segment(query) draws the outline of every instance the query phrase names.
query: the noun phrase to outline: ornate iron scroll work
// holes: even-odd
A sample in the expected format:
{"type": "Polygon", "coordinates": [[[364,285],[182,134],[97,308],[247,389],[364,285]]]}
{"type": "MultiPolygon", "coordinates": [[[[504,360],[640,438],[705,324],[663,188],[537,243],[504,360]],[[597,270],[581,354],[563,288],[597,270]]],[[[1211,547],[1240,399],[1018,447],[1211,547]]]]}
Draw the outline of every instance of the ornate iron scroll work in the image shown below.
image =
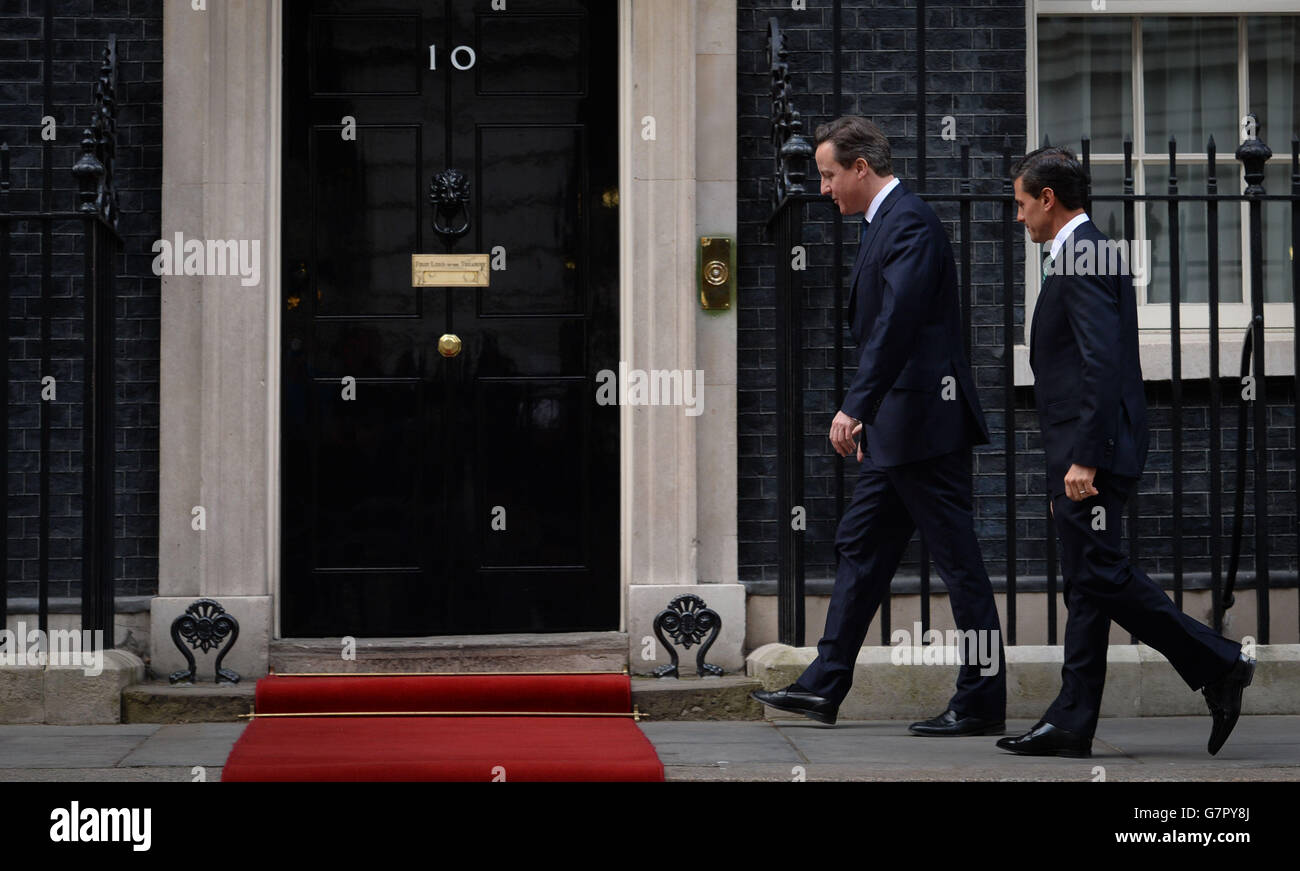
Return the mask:
{"type": "Polygon", "coordinates": [[[199,648],[205,653],[216,647],[229,635],[229,640],[225,642],[216,658],[214,669],[216,683],[238,683],[241,677],[232,670],[222,668],[221,663],[239,636],[239,623],[216,601],[209,599],[200,599],[191,604],[186,611],[174,620],[171,627],[171,638],[187,661],[187,669],[175,672],[169,676],[170,683],[193,683],[196,672],[196,664],[194,656],[182,642],[182,638],[192,647],[199,648]]]}
{"type": "Polygon", "coordinates": [[[696,657],[697,673],[701,678],[706,675],[721,676],[724,672],[722,668],[705,662],[706,654],[720,632],[722,618],[713,610],[708,608],[704,600],[694,594],[683,594],[674,598],[666,609],[657,614],[653,624],[654,631],[661,644],[668,650],[672,662],[656,669],[654,673],[657,677],[678,677],[678,657],[674,644],[679,644],[688,651],[693,644],[699,644],[707,633],[708,637],[701,646],[696,657]],[[665,636],[665,629],[672,638],[672,644],[665,636]]]}

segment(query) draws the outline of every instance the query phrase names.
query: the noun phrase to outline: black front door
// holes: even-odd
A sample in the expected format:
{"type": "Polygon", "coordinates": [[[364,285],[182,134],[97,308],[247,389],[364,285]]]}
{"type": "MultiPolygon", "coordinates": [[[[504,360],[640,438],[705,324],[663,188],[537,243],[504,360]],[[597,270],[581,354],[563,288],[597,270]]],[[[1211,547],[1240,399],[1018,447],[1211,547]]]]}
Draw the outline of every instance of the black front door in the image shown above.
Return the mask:
{"type": "Polygon", "coordinates": [[[384,636],[592,630],[618,628],[618,408],[596,404],[596,372],[617,368],[617,4],[609,0],[511,0],[498,12],[490,0],[287,0],[284,25],[282,384],[282,632],[286,637],[384,636]],[[412,287],[411,254],[492,254],[489,288],[412,287]],[[468,180],[470,231],[449,246],[434,228],[430,189],[434,175],[455,168],[468,180]],[[460,353],[447,358],[438,349],[442,336],[459,337],[460,353]]]}

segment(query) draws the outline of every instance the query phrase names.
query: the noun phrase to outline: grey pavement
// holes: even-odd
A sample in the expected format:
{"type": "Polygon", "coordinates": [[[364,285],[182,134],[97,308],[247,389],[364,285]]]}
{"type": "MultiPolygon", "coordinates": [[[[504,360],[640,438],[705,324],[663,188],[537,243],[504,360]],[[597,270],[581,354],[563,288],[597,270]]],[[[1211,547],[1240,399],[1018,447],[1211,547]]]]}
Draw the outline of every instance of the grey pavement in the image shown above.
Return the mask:
{"type": "MultiPolygon", "coordinates": [[[[723,721],[643,721],[639,724],[663,761],[669,781],[902,781],[1000,780],[1129,781],[1221,781],[1300,780],[1300,716],[1243,716],[1226,746],[1213,758],[1205,750],[1210,717],[1104,718],[1100,723],[1091,759],[1022,758],[995,749],[996,737],[924,738],[908,735],[905,721],[844,721],[831,728],[809,720],[723,721]]],[[[0,781],[219,781],[223,763],[246,723],[203,723],[175,725],[65,726],[21,725],[0,726],[0,781]]],[[[1008,734],[1019,734],[1033,724],[1029,720],[1008,722],[1008,734]]]]}
{"type": "MultiPolygon", "coordinates": [[[[1101,720],[1089,759],[1021,757],[996,749],[997,736],[951,738],[910,736],[906,721],[840,721],[833,728],[807,720],[784,719],[761,722],[664,722],[640,724],[659,754],[670,780],[793,780],[936,781],[943,780],[1166,781],[1213,781],[1300,780],[1300,716],[1242,716],[1226,746],[1213,758],[1206,750],[1211,718],[1199,717],[1105,718],[1101,720]]],[[[1007,735],[1021,734],[1033,725],[1031,720],[1010,720],[1007,735]]]]}
{"type": "Polygon", "coordinates": [[[143,724],[87,726],[0,725],[0,782],[9,781],[218,781],[227,756],[247,723],[143,724]]]}

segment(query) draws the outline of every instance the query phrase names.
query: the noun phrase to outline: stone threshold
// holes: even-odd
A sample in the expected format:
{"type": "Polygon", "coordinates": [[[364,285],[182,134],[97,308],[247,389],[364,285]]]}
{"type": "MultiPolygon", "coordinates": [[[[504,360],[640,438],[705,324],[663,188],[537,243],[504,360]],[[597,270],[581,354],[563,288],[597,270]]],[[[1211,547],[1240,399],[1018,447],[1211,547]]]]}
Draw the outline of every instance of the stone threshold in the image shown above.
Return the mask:
{"type": "Polygon", "coordinates": [[[536,633],[355,639],[355,659],[342,659],[343,646],[341,638],[307,639],[275,639],[270,642],[268,656],[270,671],[282,673],[498,672],[622,672],[628,667],[628,638],[625,632],[536,633]]]}
{"type": "MultiPolygon", "coordinates": [[[[720,677],[668,679],[632,677],[632,703],[646,721],[761,720],[763,715],[761,705],[748,697],[749,692],[762,686],[757,680],[740,675],[727,675],[720,677]]],[[[190,686],[172,686],[166,681],[154,681],[128,687],[122,694],[122,723],[184,723],[245,721],[242,716],[254,711],[255,681],[218,685],[207,683],[190,686]]]]}

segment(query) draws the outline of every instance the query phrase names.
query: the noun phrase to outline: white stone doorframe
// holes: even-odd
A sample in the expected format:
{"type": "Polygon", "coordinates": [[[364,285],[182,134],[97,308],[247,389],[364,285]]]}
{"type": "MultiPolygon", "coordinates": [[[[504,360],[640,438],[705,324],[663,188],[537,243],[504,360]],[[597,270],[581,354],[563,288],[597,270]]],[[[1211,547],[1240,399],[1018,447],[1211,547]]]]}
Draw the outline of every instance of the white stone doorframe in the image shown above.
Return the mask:
{"type": "MultiPolygon", "coordinates": [[[[260,240],[261,284],[244,288],[237,277],[163,276],[161,290],[159,594],[151,608],[151,667],[159,675],[184,665],[168,634],[172,619],[198,596],[215,597],[241,622],[241,636],[225,665],[249,677],[265,674],[269,641],[279,636],[280,545],[280,171],[282,0],[226,0],[196,12],[188,0],[165,0],[162,237],[260,240]],[[206,528],[192,528],[200,506],[206,528]]],[[[621,490],[620,631],[645,626],[644,614],[629,615],[629,589],[638,584],[657,589],[637,610],[656,613],[669,587],[716,581],[710,604],[726,613],[714,660],[737,668],[744,623],[743,587],[735,583],[735,316],[703,316],[693,293],[697,232],[735,232],[735,9],[727,0],[618,0],[620,115],[620,356],[634,367],[706,371],[705,416],[691,417],[672,407],[621,408],[621,490]],[[706,164],[724,168],[710,176],[708,226],[697,226],[696,63],[714,72],[706,93],[731,98],[709,108],[712,140],[706,164]],[[655,116],[656,141],[640,136],[646,115],[655,116]],[[698,504],[704,504],[709,539],[700,544],[698,504]],[[696,431],[707,437],[707,457],[697,458],[696,431]],[[707,351],[697,360],[696,333],[706,337],[707,351]]],[[[640,653],[639,633],[629,648],[640,653]]]]}
{"type": "Polygon", "coordinates": [[[223,665],[249,678],[266,674],[279,560],[278,412],[279,396],[279,175],[281,0],[228,0],[196,11],[189,0],[165,0],[163,15],[164,44],[162,236],[168,240],[179,232],[186,238],[259,240],[262,283],[246,288],[234,277],[163,276],[161,285],[159,548],[159,596],[151,602],[151,670],[158,676],[183,668],[183,660],[168,636],[172,619],[199,596],[215,598],[240,622],[241,635],[223,665]],[[200,507],[205,528],[196,531],[193,518],[200,507]]]}

